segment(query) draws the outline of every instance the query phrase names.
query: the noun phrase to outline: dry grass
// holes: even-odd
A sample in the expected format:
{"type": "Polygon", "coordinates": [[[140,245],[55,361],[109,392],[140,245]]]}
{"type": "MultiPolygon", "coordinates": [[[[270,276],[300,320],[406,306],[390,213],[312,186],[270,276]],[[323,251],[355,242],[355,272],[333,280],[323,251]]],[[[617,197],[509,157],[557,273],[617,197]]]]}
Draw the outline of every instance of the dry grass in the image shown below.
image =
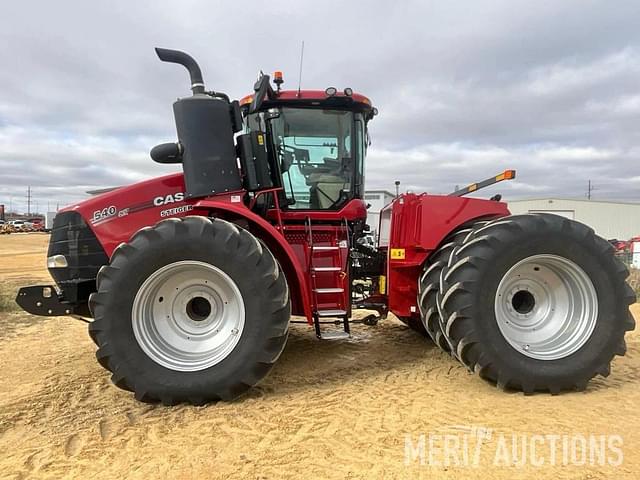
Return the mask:
{"type": "Polygon", "coordinates": [[[16,292],[17,288],[13,284],[1,283],[0,286],[0,312],[14,312],[19,310],[19,308],[15,301],[16,292]]]}

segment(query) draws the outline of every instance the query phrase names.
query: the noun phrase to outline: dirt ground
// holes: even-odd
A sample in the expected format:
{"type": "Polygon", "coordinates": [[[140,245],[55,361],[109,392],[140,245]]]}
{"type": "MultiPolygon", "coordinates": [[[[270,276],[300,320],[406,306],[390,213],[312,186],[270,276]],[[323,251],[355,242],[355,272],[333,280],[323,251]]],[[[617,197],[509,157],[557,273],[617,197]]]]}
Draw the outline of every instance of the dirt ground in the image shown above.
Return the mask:
{"type": "MultiPolygon", "coordinates": [[[[0,478],[247,478],[251,479],[320,478],[555,478],[559,479],[636,478],[640,475],[640,337],[635,331],[628,334],[628,355],[615,360],[610,377],[594,379],[586,392],[557,395],[505,393],[477,378],[393,318],[373,328],[355,324],[353,340],[321,343],[306,326],[294,324],[286,350],[269,377],[239,401],[199,406],[164,407],[137,403],[130,394],[111,385],[108,374],[95,362],[93,345],[82,322],[69,318],[39,318],[19,313],[0,313],[0,478]],[[607,435],[616,435],[621,456],[604,460],[551,458],[547,442],[542,465],[517,464],[518,452],[495,465],[497,453],[505,444],[511,453],[518,445],[517,439],[534,435],[567,435],[571,438],[607,435]],[[480,448],[477,461],[464,460],[459,452],[466,439],[480,448]],[[460,444],[449,444],[457,456],[443,457],[443,438],[460,439],[460,444]],[[426,455],[422,465],[418,456],[420,435],[426,435],[426,455]]],[[[0,236],[0,283],[4,286],[49,280],[43,262],[48,238],[45,234],[0,236]]],[[[632,306],[636,318],[640,318],[640,305],[632,306]]]]}

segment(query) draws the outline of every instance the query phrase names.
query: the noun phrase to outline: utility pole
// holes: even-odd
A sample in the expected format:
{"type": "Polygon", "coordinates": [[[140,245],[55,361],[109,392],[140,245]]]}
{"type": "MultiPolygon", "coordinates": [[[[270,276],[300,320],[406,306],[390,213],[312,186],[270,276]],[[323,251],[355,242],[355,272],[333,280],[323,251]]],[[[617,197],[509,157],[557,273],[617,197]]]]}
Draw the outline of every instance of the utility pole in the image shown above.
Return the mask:
{"type": "Polygon", "coordinates": [[[588,200],[591,200],[591,193],[593,189],[592,185],[591,180],[588,180],[588,187],[587,196],[588,200]]]}
{"type": "Polygon", "coordinates": [[[399,196],[399,191],[400,181],[396,180],[395,182],[396,192],[396,198],[400,197],[399,196]]]}
{"type": "Polygon", "coordinates": [[[27,202],[28,206],[27,216],[30,216],[31,212],[31,197],[32,199],[31,192],[31,188],[32,187],[28,186],[27,198],[27,202]]]}

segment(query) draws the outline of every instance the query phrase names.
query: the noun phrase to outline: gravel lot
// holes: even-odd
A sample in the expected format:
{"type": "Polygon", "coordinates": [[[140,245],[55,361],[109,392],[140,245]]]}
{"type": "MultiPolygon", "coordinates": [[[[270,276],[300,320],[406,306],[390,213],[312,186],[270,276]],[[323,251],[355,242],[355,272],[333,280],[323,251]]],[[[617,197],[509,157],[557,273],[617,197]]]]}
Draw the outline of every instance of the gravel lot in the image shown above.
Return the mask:
{"type": "MultiPolygon", "coordinates": [[[[70,318],[43,319],[16,312],[0,312],[0,478],[9,478],[239,478],[466,478],[475,479],[554,478],[559,479],[636,478],[640,469],[640,338],[636,331],[628,335],[628,355],[615,360],[610,377],[594,379],[586,392],[548,396],[501,392],[470,373],[393,318],[373,328],[356,324],[352,341],[318,342],[311,329],[294,324],[286,352],[266,380],[239,401],[198,407],[180,406],[171,408],[137,403],[130,394],[112,386],[107,373],[97,364],[85,324],[70,318]],[[619,467],[586,460],[586,465],[563,465],[561,455],[553,466],[546,442],[541,448],[545,457],[542,466],[493,464],[504,438],[511,451],[514,435],[620,436],[623,458],[619,467]],[[471,447],[482,446],[475,466],[456,465],[454,456],[446,466],[441,450],[432,450],[434,462],[414,460],[405,465],[406,438],[417,447],[421,433],[438,441],[445,437],[471,438],[471,447]]],[[[16,285],[49,280],[43,264],[49,236],[42,234],[0,236],[0,283],[6,291],[16,285]]],[[[640,319],[640,305],[631,308],[640,319]]]]}

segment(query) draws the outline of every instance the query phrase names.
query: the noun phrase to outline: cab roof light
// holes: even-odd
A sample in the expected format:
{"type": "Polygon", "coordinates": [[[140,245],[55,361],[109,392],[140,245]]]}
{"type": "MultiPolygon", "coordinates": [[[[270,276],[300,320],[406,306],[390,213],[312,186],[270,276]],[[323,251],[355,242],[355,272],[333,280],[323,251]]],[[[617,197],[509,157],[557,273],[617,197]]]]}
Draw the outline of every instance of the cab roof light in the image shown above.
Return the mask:
{"type": "Polygon", "coordinates": [[[277,86],[277,90],[279,93],[282,84],[284,83],[282,71],[275,71],[273,74],[273,81],[276,85],[277,86]]]}
{"type": "Polygon", "coordinates": [[[325,90],[325,94],[330,97],[335,96],[337,93],[337,89],[334,87],[329,87],[325,90]]]}

